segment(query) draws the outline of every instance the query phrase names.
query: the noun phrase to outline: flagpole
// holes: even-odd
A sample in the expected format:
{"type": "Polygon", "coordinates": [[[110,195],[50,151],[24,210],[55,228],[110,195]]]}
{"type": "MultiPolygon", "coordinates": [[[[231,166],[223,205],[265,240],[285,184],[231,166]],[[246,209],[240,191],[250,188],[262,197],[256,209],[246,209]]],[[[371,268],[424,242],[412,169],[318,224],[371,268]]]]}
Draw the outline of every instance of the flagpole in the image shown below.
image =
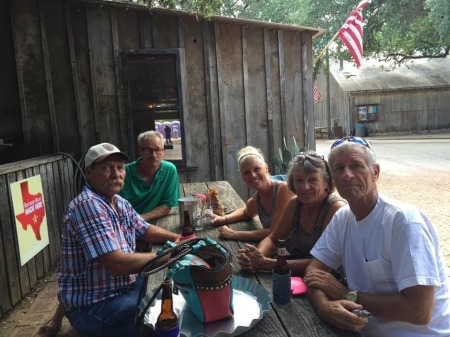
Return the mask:
{"type": "Polygon", "coordinates": [[[330,107],[331,103],[330,92],[330,69],[329,56],[329,52],[327,48],[326,53],[326,69],[327,67],[326,83],[327,99],[326,103],[327,117],[328,135],[328,139],[332,139],[331,120],[331,111],[330,107]]]}
{"type": "Polygon", "coordinates": [[[319,54],[317,58],[316,59],[316,63],[318,62],[328,48],[331,44],[337,37],[339,34],[339,30],[338,30],[333,37],[327,44],[319,54]]]}
{"type": "MultiPolygon", "coordinates": [[[[318,62],[330,45],[337,37],[339,34],[340,30],[339,28],[333,37],[327,44],[319,54],[316,60],[316,64],[318,62]]],[[[369,3],[370,3],[370,0],[362,0],[358,5],[350,14],[351,15],[359,10],[362,11],[363,8],[369,3]]]]}

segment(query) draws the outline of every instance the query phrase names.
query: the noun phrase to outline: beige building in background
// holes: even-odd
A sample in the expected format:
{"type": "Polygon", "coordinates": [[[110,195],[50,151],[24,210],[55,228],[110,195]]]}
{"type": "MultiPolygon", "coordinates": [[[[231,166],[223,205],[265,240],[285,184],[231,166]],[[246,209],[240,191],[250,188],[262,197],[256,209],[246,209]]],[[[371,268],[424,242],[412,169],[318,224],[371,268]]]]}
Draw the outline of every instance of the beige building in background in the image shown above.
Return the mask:
{"type": "Polygon", "coordinates": [[[361,67],[357,69],[352,62],[335,63],[331,65],[329,81],[330,93],[327,92],[327,76],[320,73],[315,83],[321,94],[320,102],[314,104],[315,127],[327,127],[329,118],[332,127],[337,125],[342,127],[343,134],[352,133],[355,127],[365,127],[369,135],[399,134],[412,133],[428,133],[439,132],[450,128],[450,57],[440,59],[420,59],[395,68],[390,63],[383,63],[365,59],[361,67]],[[329,98],[330,111],[328,114],[327,103],[329,98]]]}

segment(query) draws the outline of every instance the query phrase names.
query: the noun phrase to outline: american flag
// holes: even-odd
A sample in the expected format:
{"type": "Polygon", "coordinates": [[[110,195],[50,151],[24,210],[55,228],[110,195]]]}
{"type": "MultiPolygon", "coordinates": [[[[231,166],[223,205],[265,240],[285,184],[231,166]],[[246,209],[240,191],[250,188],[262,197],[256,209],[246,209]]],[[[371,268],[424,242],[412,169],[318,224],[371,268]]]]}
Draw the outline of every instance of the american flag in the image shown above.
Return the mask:
{"type": "Polygon", "coordinates": [[[320,92],[316,86],[314,85],[313,89],[314,97],[314,101],[317,103],[319,103],[321,99],[321,95],[320,92]]]}
{"type": "Polygon", "coordinates": [[[358,69],[360,67],[363,56],[363,24],[362,11],[369,1],[370,0],[362,0],[358,5],[351,13],[347,19],[344,24],[339,30],[339,37],[344,43],[347,47],[355,62],[358,69]]]}

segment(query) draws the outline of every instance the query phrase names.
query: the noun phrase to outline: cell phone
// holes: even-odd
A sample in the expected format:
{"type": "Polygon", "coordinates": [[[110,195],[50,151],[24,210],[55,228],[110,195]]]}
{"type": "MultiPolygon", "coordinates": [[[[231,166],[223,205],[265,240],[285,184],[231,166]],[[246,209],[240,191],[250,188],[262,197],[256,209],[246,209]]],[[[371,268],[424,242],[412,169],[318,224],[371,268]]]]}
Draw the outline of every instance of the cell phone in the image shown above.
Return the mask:
{"type": "Polygon", "coordinates": [[[304,283],[302,278],[293,276],[292,278],[291,276],[291,292],[293,296],[303,294],[307,292],[307,285],[304,283]]]}
{"type": "Polygon", "coordinates": [[[355,309],[351,312],[354,314],[360,317],[367,318],[373,317],[372,316],[372,315],[369,311],[365,310],[355,309]]]}

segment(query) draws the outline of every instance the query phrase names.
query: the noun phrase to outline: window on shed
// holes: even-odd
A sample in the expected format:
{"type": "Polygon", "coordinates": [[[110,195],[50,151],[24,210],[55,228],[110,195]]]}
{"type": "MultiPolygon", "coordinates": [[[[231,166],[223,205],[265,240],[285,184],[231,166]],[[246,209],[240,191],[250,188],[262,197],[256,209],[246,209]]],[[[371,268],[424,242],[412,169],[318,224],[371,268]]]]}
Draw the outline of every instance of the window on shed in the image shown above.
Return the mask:
{"type": "Polygon", "coordinates": [[[357,110],[357,121],[360,122],[368,122],[375,121],[377,120],[378,106],[377,104],[370,104],[368,105],[358,105],[356,106],[357,110]]]}
{"type": "Polygon", "coordinates": [[[142,132],[150,130],[160,131],[165,140],[165,152],[164,159],[171,161],[178,166],[186,166],[183,118],[183,110],[180,56],[178,48],[168,50],[130,50],[124,51],[123,66],[128,102],[127,111],[130,151],[132,158],[137,158],[138,154],[137,143],[137,136],[142,132]]]}

